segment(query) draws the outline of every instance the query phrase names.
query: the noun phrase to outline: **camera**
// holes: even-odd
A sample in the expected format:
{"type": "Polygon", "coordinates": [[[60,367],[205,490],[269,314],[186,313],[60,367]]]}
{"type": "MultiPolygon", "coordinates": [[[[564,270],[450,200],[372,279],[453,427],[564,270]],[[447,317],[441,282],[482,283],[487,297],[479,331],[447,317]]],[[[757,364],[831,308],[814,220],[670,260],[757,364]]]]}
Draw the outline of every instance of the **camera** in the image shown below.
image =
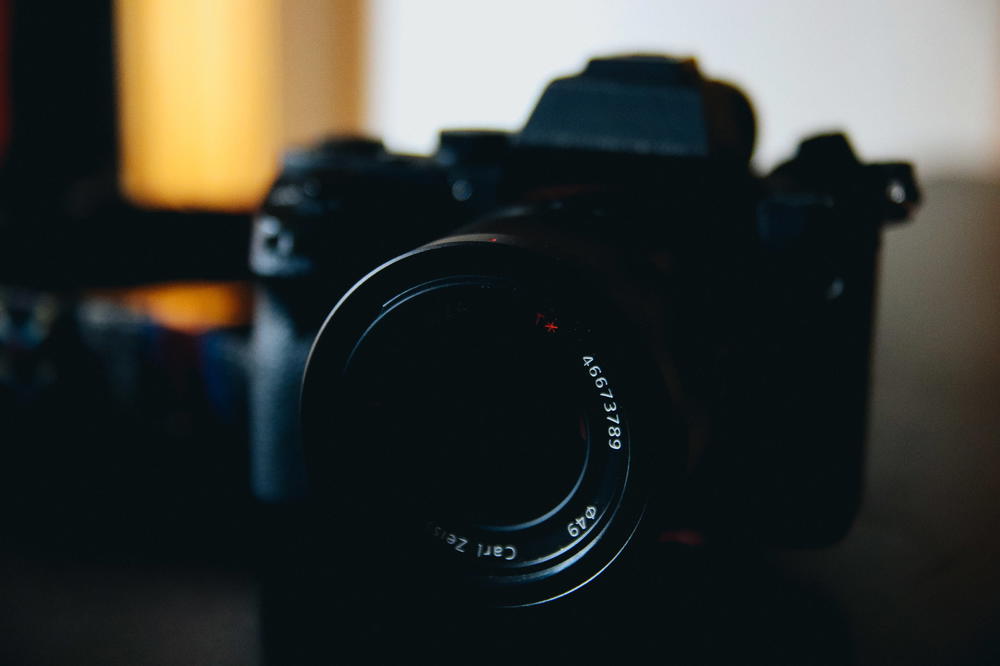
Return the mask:
{"type": "Polygon", "coordinates": [[[860,502],[878,245],[884,223],[904,220],[920,197],[907,163],[861,163],[842,134],[821,135],[802,141],[795,156],[763,177],[749,167],[756,127],[750,102],[737,87],[703,77],[690,59],[642,55],[594,59],[581,73],[551,82],[520,132],[446,130],[434,155],[416,156],[389,153],[378,140],[342,136],[289,156],[254,223],[251,263],[258,280],[251,394],[254,484],[257,496],[282,508],[286,542],[308,535],[308,543],[284,567],[329,574],[329,596],[370,608],[546,608],[609,593],[652,574],[648,552],[658,544],[719,538],[786,546],[819,546],[835,542],[847,532],[860,502]]]}

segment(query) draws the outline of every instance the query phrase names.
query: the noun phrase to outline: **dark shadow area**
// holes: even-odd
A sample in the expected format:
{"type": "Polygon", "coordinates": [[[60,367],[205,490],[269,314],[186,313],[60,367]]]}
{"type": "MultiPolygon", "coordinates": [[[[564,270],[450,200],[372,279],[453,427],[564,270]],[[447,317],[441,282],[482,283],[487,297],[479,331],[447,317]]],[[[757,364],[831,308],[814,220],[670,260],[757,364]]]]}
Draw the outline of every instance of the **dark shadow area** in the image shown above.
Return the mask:
{"type": "MultiPolygon", "coordinates": [[[[913,223],[887,232],[884,245],[875,363],[866,499],[860,518],[845,542],[827,550],[761,553],[727,543],[696,547],[666,544],[620,563],[622,573],[609,576],[573,614],[544,608],[521,619],[461,613],[445,621],[414,608],[373,634],[390,656],[419,654],[427,663],[530,661],[523,651],[545,645],[546,654],[589,662],[618,656],[626,663],[988,664],[1000,659],[1000,408],[1000,188],[992,184],[940,179],[926,184],[924,206],[913,223]],[[612,592],[628,602],[611,610],[601,602],[612,592]]],[[[76,358],[74,375],[28,411],[17,406],[18,395],[5,395],[0,554],[0,662],[7,664],[261,664],[262,623],[299,643],[298,654],[267,663],[339,663],[346,650],[332,638],[350,618],[331,614],[327,598],[306,598],[299,617],[259,618],[261,600],[313,584],[292,571],[259,579],[255,573],[255,519],[246,489],[245,412],[218,409],[245,390],[237,372],[245,347],[245,331],[179,338],[147,325],[116,323],[119,338],[100,337],[113,353],[79,333],[61,338],[83,346],[40,350],[31,367],[43,381],[45,364],[76,358]],[[128,358],[117,370],[144,373],[146,378],[107,373],[106,356],[128,358]],[[160,393],[122,397],[128,386],[158,386],[160,393]]],[[[92,332],[110,317],[88,310],[74,320],[92,332]]]]}

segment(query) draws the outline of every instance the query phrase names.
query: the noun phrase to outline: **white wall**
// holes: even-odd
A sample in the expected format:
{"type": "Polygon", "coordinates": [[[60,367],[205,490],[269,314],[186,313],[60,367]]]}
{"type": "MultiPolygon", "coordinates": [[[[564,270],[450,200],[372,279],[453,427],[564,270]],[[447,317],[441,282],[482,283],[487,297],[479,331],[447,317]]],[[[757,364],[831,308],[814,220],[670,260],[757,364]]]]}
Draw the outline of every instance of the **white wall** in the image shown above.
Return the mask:
{"type": "Polygon", "coordinates": [[[741,84],[755,102],[759,120],[758,164],[765,168],[789,153],[802,135],[819,130],[846,128],[860,153],[869,159],[902,157],[916,161],[922,174],[947,173],[975,176],[1000,176],[1000,3],[996,0],[797,0],[676,2],[588,0],[372,0],[369,127],[398,149],[425,151],[432,150],[437,129],[450,125],[519,128],[545,83],[553,76],[576,72],[590,55],[638,51],[697,55],[704,72],[741,84]]]}

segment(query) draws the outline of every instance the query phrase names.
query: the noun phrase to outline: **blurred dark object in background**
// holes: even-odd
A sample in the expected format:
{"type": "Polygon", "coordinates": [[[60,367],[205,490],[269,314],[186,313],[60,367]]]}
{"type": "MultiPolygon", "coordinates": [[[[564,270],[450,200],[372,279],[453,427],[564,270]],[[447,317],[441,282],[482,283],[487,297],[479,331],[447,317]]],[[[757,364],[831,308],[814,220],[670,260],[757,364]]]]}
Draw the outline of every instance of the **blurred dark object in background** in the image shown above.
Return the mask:
{"type": "Polygon", "coordinates": [[[250,314],[246,264],[249,224],[248,215],[139,209],[122,198],[118,188],[115,85],[111,1],[90,1],[49,6],[31,2],[5,2],[0,7],[3,28],[4,110],[9,110],[10,135],[0,174],[0,494],[4,532],[0,549],[23,548],[34,557],[116,559],[213,558],[217,552],[246,552],[234,539],[248,515],[245,398],[243,353],[250,314]],[[224,290],[237,311],[178,324],[156,307],[144,307],[142,285],[194,280],[224,281],[195,288],[185,306],[199,312],[208,292],[224,290]]]}
{"type": "Polygon", "coordinates": [[[235,507],[246,508],[245,395],[243,376],[245,332],[241,329],[214,329],[199,333],[172,330],[107,297],[63,298],[49,293],[7,288],[0,291],[0,410],[4,425],[4,445],[0,453],[0,487],[8,540],[66,555],[93,556],[106,554],[204,557],[226,545],[235,507]]]}
{"type": "Polygon", "coordinates": [[[4,2],[0,9],[8,20],[9,87],[4,96],[10,119],[9,143],[0,172],[0,283],[37,285],[65,291],[105,284],[119,285],[186,279],[235,279],[248,274],[245,266],[249,227],[247,216],[217,213],[140,210],[123,199],[119,193],[115,69],[112,33],[112,3],[108,0],[89,0],[60,4],[57,12],[40,2],[4,2]]]}
{"type": "Polygon", "coordinates": [[[8,0],[3,6],[9,28],[8,55],[9,68],[7,104],[10,111],[10,137],[0,187],[6,212],[24,221],[73,214],[84,216],[90,203],[115,194],[116,145],[111,2],[62,3],[57,12],[41,4],[8,0]]]}

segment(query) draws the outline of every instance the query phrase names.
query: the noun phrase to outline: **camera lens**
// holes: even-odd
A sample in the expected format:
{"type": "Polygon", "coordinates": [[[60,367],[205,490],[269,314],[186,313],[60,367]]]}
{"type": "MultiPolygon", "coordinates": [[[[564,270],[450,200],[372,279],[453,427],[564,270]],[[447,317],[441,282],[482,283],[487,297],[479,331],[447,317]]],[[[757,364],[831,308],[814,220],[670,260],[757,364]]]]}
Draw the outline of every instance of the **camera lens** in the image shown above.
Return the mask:
{"type": "Polygon", "coordinates": [[[407,467],[426,509],[446,523],[510,529],[537,521],[562,505],[581,480],[587,455],[587,423],[565,354],[560,352],[557,327],[519,300],[517,291],[502,285],[461,281],[421,287],[390,304],[362,337],[348,364],[345,381],[353,387],[369,427],[368,435],[373,441],[407,442],[407,467]]]}
{"type": "Polygon", "coordinates": [[[615,326],[622,318],[605,301],[531,251],[485,242],[456,242],[425,248],[390,262],[364,279],[336,306],[314,345],[304,382],[302,412],[311,489],[331,508],[323,514],[342,523],[330,531],[340,557],[348,545],[365,544],[357,566],[371,566],[373,554],[394,553],[395,561],[380,560],[372,585],[386,580],[386,571],[408,572],[416,568],[432,587],[469,593],[491,605],[522,605],[553,599],[589,581],[615,558],[635,531],[644,506],[641,477],[635,467],[650,436],[650,406],[667,402],[641,381],[636,349],[615,326]]]}

